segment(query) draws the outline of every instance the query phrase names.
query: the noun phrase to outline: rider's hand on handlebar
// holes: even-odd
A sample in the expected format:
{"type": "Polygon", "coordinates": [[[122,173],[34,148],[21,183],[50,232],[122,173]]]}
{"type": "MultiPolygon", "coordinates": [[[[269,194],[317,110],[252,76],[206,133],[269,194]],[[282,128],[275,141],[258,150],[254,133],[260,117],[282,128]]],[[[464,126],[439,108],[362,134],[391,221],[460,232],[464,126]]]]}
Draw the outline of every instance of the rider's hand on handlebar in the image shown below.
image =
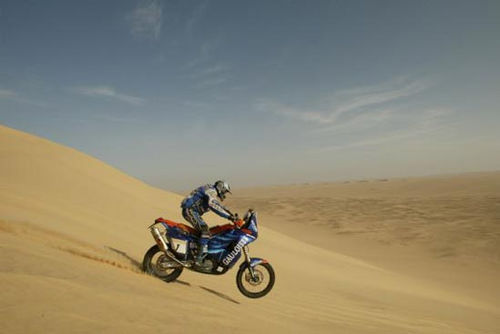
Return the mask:
{"type": "Polygon", "coordinates": [[[237,228],[240,228],[242,224],[241,220],[239,218],[238,214],[233,214],[235,215],[231,215],[230,219],[234,224],[237,228]]]}

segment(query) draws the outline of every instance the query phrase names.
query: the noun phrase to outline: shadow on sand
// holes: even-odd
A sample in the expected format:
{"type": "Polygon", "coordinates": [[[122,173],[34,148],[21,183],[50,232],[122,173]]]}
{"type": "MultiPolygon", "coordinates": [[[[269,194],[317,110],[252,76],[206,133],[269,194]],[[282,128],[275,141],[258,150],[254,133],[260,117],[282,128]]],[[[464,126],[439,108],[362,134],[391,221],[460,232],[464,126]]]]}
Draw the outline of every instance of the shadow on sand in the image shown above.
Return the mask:
{"type": "Polygon", "coordinates": [[[187,282],[180,280],[176,279],[178,280],[176,280],[172,283],[176,283],[181,284],[186,286],[190,286],[192,285],[188,282],[187,282]]]}
{"type": "Polygon", "coordinates": [[[135,267],[136,267],[142,271],[142,263],[141,263],[128,255],[127,253],[109,246],[104,246],[105,248],[114,252],[120,255],[125,258],[135,267]]]}
{"type": "MultiPolygon", "coordinates": [[[[125,258],[134,266],[138,268],[142,271],[142,263],[141,263],[128,255],[127,253],[109,246],[104,246],[105,248],[114,252],[120,255],[125,258]]],[[[236,304],[240,304],[241,303],[236,300],[235,300],[228,296],[222,293],[209,288],[202,286],[198,286],[202,289],[208,292],[221,298],[236,304]]],[[[177,279],[172,283],[175,283],[191,287],[192,285],[191,283],[177,279]]]]}
{"type": "Polygon", "coordinates": [[[207,288],[203,286],[200,286],[200,288],[217,296],[221,298],[229,301],[236,304],[240,304],[241,303],[224,294],[220,292],[207,288]]]}

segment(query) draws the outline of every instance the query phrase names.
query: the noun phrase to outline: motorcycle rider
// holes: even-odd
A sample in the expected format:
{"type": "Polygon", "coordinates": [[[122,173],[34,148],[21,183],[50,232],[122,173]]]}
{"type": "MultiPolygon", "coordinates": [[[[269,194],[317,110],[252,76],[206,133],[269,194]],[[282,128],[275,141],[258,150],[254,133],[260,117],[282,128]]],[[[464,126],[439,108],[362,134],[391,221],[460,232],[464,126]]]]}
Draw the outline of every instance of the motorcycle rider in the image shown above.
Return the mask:
{"type": "Polygon", "coordinates": [[[205,213],[210,210],[222,217],[235,222],[238,218],[220,203],[225,199],[227,193],[231,193],[228,183],[222,180],[218,180],[213,184],[208,184],[197,188],[190,193],[181,203],[182,213],[183,217],[187,221],[196,229],[200,232],[200,235],[198,249],[198,255],[195,262],[196,266],[200,266],[208,252],[208,243],[210,235],[208,226],[201,217],[205,213]]]}

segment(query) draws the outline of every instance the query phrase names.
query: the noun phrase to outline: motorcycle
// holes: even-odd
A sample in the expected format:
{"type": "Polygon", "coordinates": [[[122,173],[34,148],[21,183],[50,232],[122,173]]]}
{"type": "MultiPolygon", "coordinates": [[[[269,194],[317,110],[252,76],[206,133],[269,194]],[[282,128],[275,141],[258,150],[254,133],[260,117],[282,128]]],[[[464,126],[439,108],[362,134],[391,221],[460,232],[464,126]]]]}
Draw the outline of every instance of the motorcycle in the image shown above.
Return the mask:
{"type": "Polygon", "coordinates": [[[237,219],[236,223],[210,227],[211,236],[208,243],[208,252],[199,266],[195,261],[198,254],[198,244],[199,232],[192,227],[161,218],[156,219],[154,223],[148,227],[156,243],[146,253],[143,260],[143,270],[147,273],[157,277],[167,282],[175,281],[185,268],[190,270],[205,274],[220,275],[224,274],[235,265],[243,252],[244,260],[240,265],[236,277],[236,283],[240,292],[248,298],[259,298],[268,294],[273,287],[275,280],[275,274],[271,265],[264,259],[250,257],[248,244],[256,240],[258,236],[257,215],[251,208],[245,215],[243,219],[237,219]],[[164,227],[163,233],[159,227],[164,227]]]}

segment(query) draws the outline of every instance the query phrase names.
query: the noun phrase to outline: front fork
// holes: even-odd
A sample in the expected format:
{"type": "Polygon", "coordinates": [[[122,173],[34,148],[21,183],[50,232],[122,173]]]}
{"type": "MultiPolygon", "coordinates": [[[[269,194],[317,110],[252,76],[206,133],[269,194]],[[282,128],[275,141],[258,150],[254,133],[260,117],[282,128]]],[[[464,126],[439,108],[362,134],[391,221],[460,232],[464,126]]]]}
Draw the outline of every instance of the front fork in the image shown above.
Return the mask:
{"type": "Polygon", "coordinates": [[[252,279],[252,280],[256,280],[256,277],[252,266],[251,265],[251,259],[249,254],[249,250],[248,246],[244,246],[243,248],[243,252],[245,257],[245,261],[247,262],[249,272],[250,272],[252,279]]]}

